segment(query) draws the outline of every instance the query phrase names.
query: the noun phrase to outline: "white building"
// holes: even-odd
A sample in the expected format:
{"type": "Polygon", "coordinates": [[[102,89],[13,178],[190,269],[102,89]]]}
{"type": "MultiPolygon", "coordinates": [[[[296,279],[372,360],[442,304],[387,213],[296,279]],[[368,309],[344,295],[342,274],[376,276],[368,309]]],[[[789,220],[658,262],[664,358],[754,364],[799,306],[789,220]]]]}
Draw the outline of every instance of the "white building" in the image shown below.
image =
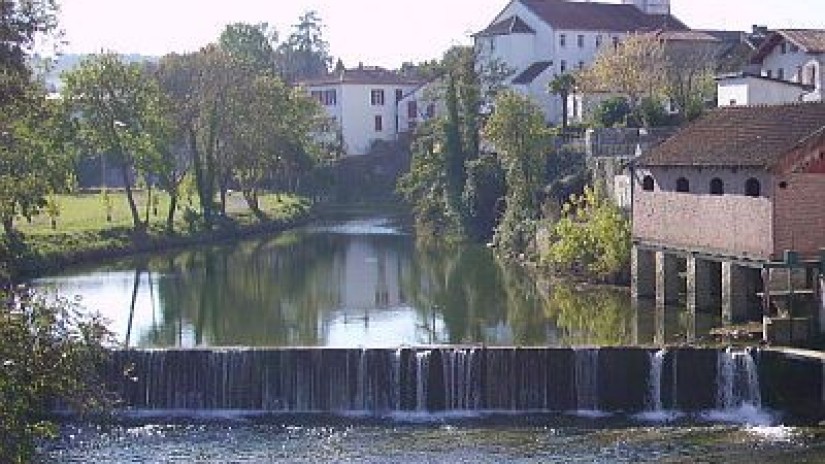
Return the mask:
{"type": "Polygon", "coordinates": [[[755,52],[751,61],[751,66],[743,72],[721,76],[717,79],[718,85],[718,106],[730,106],[764,104],[778,104],[807,101],[822,101],[825,78],[823,74],[825,63],[825,30],[812,30],[785,29],[773,31],[755,52]]]}
{"type": "Polygon", "coordinates": [[[412,79],[406,78],[394,72],[376,67],[359,66],[320,78],[305,81],[300,84],[325,107],[328,114],[341,130],[347,156],[368,154],[375,141],[396,141],[399,131],[399,102],[406,96],[420,87],[422,82],[412,79]]]}
{"type": "Polygon", "coordinates": [[[670,14],[670,0],[623,0],[622,4],[612,4],[583,1],[561,0],[512,0],[485,30],[475,34],[475,47],[481,60],[501,63],[514,72],[507,83],[513,89],[530,97],[544,109],[547,121],[555,124],[561,121],[562,106],[559,97],[548,93],[548,84],[555,76],[584,68],[592,63],[602,47],[613,46],[630,33],[661,30],[688,31],[688,27],[670,14]]]}

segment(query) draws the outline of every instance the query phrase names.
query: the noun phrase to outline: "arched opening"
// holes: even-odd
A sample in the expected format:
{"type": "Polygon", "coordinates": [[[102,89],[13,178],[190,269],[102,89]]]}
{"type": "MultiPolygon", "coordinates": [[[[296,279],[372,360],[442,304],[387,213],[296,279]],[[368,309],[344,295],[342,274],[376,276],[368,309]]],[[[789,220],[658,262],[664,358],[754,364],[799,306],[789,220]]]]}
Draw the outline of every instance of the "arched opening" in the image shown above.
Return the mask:
{"type": "Polygon", "coordinates": [[[653,177],[649,175],[645,175],[642,182],[642,187],[644,191],[653,191],[655,187],[655,182],[653,177]]]}
{"type": "Polygon", "coordinates": [[[759,197],[761,194],[761,184],[757,179],[753,178],[749,178],[745,184],[745,195],[751,197],[759,197]]]}
{"type": "Polygon", "coordinates": [[[684,178],[685,177],[681,177],[677,179],[676,184],[676,191],[682,193],[686,193],[690,192],[690,185],[688,179],[684,178]]]}
{"type": "Polygon", "coordinates": [[[713,178],[710,182],[710,195],[724,195],[724,183],[721,179],[717,178],[713,178]]]}

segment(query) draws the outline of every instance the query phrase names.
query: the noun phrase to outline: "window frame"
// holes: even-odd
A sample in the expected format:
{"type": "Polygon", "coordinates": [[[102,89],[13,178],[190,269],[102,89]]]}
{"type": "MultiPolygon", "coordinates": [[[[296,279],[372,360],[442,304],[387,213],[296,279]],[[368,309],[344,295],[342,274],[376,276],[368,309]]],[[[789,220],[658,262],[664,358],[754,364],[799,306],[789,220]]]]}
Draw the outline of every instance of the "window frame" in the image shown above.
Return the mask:
{"type": "Polygon", "coordinates": [[[381,115],[375,115],[374,118],[374,126],[375,132],[383,132],[383,116],[381,115]]]}
{"type": "Polygon", "coordinates": [[[384,89],[371,89],[370,94],[370,98],[371,106],[385,106],[385,94],[384,89]]]}
{"type": "Polygon", "coordinates": [[[752,177],[746,180],[744,188],[745,197],[746,196],[754,198],[758,198],[762,196],[762,192],[761,183],[758,178],[752,177]]]}
{"type": "Polygon", "coordinates": [[[676,180],[676,189],[675,189],[677,193],[691,193],[690,188],[690,181],[686,177],[682,176],[676,180]]]}
{"type": "Polygon", "coordinates": [[[723,196],[725,193],[725,185],[723,180],[719,177],[715,177],[710,180],[709,186],[709,194],[716,196],[723,196]]]}

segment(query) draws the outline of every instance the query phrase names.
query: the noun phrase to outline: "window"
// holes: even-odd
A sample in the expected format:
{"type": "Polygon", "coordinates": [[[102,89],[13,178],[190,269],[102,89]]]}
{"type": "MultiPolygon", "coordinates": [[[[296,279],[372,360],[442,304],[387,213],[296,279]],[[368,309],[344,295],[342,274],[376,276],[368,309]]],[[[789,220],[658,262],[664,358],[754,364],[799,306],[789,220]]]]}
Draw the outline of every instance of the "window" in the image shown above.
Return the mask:
{"type": "Polygon", "coordinates": [[[585,40],[585,36],[583,35],[578,35],[577,38],[577,44],[579,48],[583,48],[584,46],[585,40]]]}
{"type": "Polygon", "coordinates": [[[685,177],[681,177],[677,179],[676,184],[676,191],[682,193],[689,193],[690,191],[690,185],[688,179],[684,178],[685,177]]]}
{"type": "Polygon", "coordinates": [[[600,47],[602,44],[602,35],[597,35],[595,41],[595,43],[596,47],[600,47]]]}
{"type": "Polygon", "coordinates": [[[566,47],[566,34],[560,34],[559,39],[559,44],[561,48],[566,47]]]}
{"type": "Polygon", "coordinates": [[[777,78],[781,80],[784,80],[785,77],[784,70],[783,68],[779,68],[778,70],[777,68],[777,78]]]}
{"type": "Polygon", "coordinates": [[[417,101],[413,100],[407,102],[407,112],[408,118],[413,119],[417,118],[418,116],[417,101]]]}
{"type": "Polygon", "coordinates": [[[567,64],[566,60],[561,60],[560,63],[560,69],[561,73],[565,73],[567,69],[567,64]]]}
{"type": "Polygon", "coordinates": [[[578,69],[581,70],[583,70],[585,66],[585,65],[584,61],[579,61],[578,65],[578,69]]]}
{"type": "Polygon", "coordinates": [[[729,102],[729,105],[732,106],[736,106],[737,104],[737,100],[733,99],[732,98],[729,102]]]}
{"type": "Polygon", "coordinates": [[[613,37],[612,38],[613,47],[616,48],[617,48],[619,44],[619,40],[620,40],[618,36],[615,36],[613,37]]]}
{"type": "Polygon", "coordinates": [[[380,89],[373,89],[371,92],[371,104],[374,106],[383,106],[385,102],[384,94],[384,90],[380,89]]]}
{"type": "Polygon", "coordinates": [[[395,94],[396,99],[396,103],[402,100],[403,96],[403,90],[401,89],[396,89],[395,94]]]}
{"type": "Polygon", "coordinates": [[[383,130],[383,120],[382,116],[378,115],[376,115],[374,119],[374,123],[375,131],[378,132],[382,132],[383,130]]]}
{"type": "Polygon", "coordinates": [[[780,46],[780,50],[781,54],[786,54],[787,52],[787,45],[784,41],[780,46]]]}
{"type": "Polygon", "coordinates": [[[428,103],[426,110],[426,114],[427,118],[431,118],[435,117],[436,109],[435,110],[435,105],[434,103],[430,103],[429,105],[428,103]]]}
{"type": "Polygon", "coordinates": [[[799,47],[795,44],[791,44],[790,47],[790,51],[791,53],[795,53],[799,52],[799,47]]]}
{"type": "Polygon", "coordinates": [[[751,178],[746,181],[745,186],[745,195],[751,197],[759,197],[761,194],[761,186],[759,181],[755,178],[751,178]]]}
{"type": "Polygon", "coordinates": [[[767,78],[771,78],[773,77],[772,74],[772,70],[767,70],[766,72],[766,76],[767,78]]]}
{"type": "Polygon", "coordinates": [[[710,181],[710,195],[724,195],[724,183],[720,178],[715,178],[710,181]]]}
{"type": "Polygon", "coordinates": [[[322,105],[327,106],[335,106],[337,103],[337,97],[336,90],[332,90],[316,91],[311,91],[311,97],[319,101],[322,105]]]}
{"type": "Polygon", "coordinates": [[[816,85],[817,75],[817,70],[816,66],[810,66],[809,69],[809,84],[814,85],[816,85]]]}
{"type": "Polygon", "coordinates": [[[655,187],[655,181],[653,177],[649,175],[645,175],[642,182],[642,187],[644,191],[653,191],[655,187]]]}

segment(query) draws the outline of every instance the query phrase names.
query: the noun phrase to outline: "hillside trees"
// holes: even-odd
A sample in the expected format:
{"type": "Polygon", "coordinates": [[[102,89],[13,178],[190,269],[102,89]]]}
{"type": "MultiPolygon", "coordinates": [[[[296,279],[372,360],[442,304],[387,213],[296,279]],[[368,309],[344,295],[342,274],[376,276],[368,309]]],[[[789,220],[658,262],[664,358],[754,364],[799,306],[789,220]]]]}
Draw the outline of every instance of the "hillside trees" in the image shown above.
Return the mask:
{"type": "Polygon", "coordinates": [[[80,67],[64,75],[65,86],[62,99],[68,104],[78,127],[78,136],[85,148],[92,153],[108,153],[119,166],[135,230],[143,230],[147,226],[141,219],[133,193],[135,180],[133,174],[143,175],[155,171],[159,157],[157,147],[167,135],[168,126],[166,116],[163,110],[162,94],[155,81],[148,76],[139,64],[125,64],[113,53],[92,56],[81,63],[80,67]]]}

